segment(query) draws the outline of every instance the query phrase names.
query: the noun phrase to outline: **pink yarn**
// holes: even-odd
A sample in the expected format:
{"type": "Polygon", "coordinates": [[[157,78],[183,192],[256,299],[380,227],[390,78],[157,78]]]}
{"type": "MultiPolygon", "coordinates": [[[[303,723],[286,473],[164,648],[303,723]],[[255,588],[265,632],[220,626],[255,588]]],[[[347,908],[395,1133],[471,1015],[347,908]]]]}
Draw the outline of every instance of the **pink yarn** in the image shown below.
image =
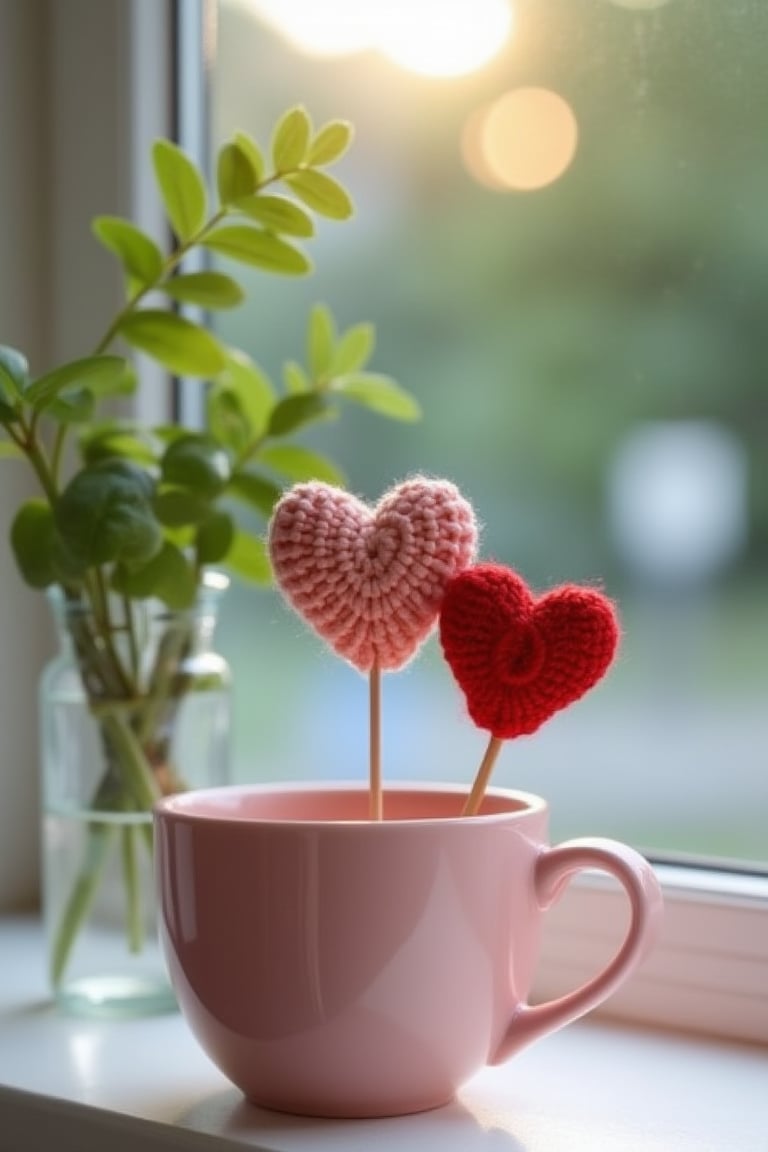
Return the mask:
{"type": "Polygon", "coordinates": [[[415,477],[391,489],[373,509],[352,494],[320,482],[299,483],[285,493],[275,507],[268,531],[268,545],[276,581],[287,601],[338,654],[362,672],[368,672],[376,662],[382,670],[397,670],[409,661],[433,629],[447,582],[473,561],[477,542],[477,531],[473,509],[451,482],[415,477]]]}

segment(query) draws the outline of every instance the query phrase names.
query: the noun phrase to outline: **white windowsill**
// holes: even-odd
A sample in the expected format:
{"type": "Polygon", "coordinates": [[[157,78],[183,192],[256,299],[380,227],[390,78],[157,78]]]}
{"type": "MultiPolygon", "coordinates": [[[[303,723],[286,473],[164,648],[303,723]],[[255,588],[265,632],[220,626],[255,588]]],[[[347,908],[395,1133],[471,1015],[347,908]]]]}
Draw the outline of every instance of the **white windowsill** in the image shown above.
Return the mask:
{"type": "Polygon", "coordinates": [[[434,1112],[392,1120],[335,1122],[280,1116],[248,1106],[204,1056],[178,1014],[123,1022],[77,1020],[57,1014],[47,999],[43,975],[41,931],[34,919],[5,919],[0,926],[0,1150],[17,1152],[55,1145],[57,1152],[141,1151],[254,1148],[267,1152],[332,1152],[418,1149],[429,1152],[662,1152],[766,1152],[765,1089],[768,1078],[768,1056],[762,1048],[600,1022],[582,1022],[537,1043],[503,1067],[485,1070],[468,1085],[455,1105],[434,1112]]]}

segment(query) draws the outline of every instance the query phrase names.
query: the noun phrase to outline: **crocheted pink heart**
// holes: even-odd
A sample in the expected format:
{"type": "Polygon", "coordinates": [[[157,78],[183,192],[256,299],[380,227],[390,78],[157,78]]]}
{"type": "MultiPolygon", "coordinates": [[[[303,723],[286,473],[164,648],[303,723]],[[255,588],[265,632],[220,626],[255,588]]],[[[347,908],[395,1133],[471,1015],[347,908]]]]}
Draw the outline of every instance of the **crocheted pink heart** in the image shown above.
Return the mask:
{"type": "Polygon", "coordinates": [[[376,663],[383,670],[399,669],[412,657],[433,628],[447,582],[473,560],[478,535],[472,507],[450,482],[416,477],[391,489],[373,510],[352,494],[317,481],[295,485],[276,503],[269,529],[268,546],[276,581],[287,601],[340,656],[365,673],[376,663]]]}
{"type": "Polygon", "coordinates": [[[440,612],[440,638],[446,660],[465,695],[470,716],[476,725],[501,739],[532,733],[553,714],[581,697],[604,675],[614,656],[620,633],[613,605],[599,590],[566,584],[536,598],[518,574],[498,564],[484,563],[468,568],[448,584],[440,612]]]}

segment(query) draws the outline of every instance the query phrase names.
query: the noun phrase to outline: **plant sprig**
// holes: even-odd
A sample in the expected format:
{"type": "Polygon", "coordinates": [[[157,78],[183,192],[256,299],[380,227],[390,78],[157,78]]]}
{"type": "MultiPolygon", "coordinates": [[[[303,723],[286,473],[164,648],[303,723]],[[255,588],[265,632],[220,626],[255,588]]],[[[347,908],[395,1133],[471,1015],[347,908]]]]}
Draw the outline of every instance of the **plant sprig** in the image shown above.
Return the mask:
{"type": "Polygon", "coordinates": [[[75,596],[105,586],[131,599],[158,598],[174,609],[192,604],[204,567],[220,564],[246,580],[268,584],[272,574],[263,538],[242,523],[238,508],[266,520],[286,484],[313,478],[341,485],[345,479],[333,461],[296,441],[295,436],[313,422],[335,418],[346,401],[390,418],[409,422],[419,417],[417,401],[391,378],[368,370],[376,339],[372,324],[360,323],[340,332],[328,306],[317,304],[308,316],[305,363],[288,360],[276,384],[246,352],[226,345],[204,322],[178,311],[186,305],[209,312],[239,306],[246,296],[237,275],[211,268],[185,271],[186,258],[194,251],[278,275],[306,275],[313,267],[301,243],[314,237],[316,215],[343,222],[353,214],[353,204],[345,187],[325,170],[344,155],[353,137],[348,123],[334,119],[315,132],[306,110],[295,106],[277,121],[266,153],[248,133],[238,132],[219,149],[213,190],[196,164],[172,141],[158,139],[151,152],[157,188],[174,239],[168,251],[133,222],[118,216],[97,216],[93,222],[93,235],[119,262],[126,299],[88,355],[34,377],[22,352],[0,345],[0,457],[25,458],[37,477],[42,494],[21,504],[11,526],[11,544],[22,577],[34,588],[58,583],[75,596]],[[135,352],[147,355],[172,373],[207,381],[205,427],[195,431],[172,426],[147,427],[102,415],[102,403],[136,388],[135,352]],[[71,466],[70,435],[76,440],[77,465],[71,466]]]}

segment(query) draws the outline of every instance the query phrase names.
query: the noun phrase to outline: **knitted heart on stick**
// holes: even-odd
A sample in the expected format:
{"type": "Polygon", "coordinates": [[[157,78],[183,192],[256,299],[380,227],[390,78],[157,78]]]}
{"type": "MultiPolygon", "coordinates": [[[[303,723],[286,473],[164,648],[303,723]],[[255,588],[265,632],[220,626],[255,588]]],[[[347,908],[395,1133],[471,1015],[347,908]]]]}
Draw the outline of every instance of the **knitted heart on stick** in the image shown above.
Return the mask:
{"type": "Polygon", "coordinates": [[[293,486],[276,504],[269,527],[268,546],[277,584],[292,607],[340,655],[360,671],[369,673],[369,707],[370,719],[369,808],[371,819],[382,819],[382,797],[380,751],[380,679],[382,670],[397,670],[410,660],[434,627],[447,582],[473,560],[477,539],[474,511],[450,482],[417,477],[392,488],[373,509],[349,493],[317,481],[293,486]]]}
{"type": "Polygon", "coordinates": [[[416,477],[392,488],[373,509],[349,493],[321,482],[297,483],[276,503],[269,529],[268,544],[276,581],[289,603],[339,655],[364,673],[372,669],[397,670],[409,661],[434,627],[447,582],[473,560],[477,539],[474,512],[451,482],[416,477]]]}
{"type": "Polygon", "coordinates": [[[466,698],[468,711],[476,725],[491,732],[491,740],[465,811],[476,811],[502,740],[534,732],[555,713],[580,698],[602,678],[614,657],[620,633],[615,610],[609,599],[595,589],[565,584],[537,598],[518,574],[500,565],[485,562],[466,569],[448,583],[440,614],[440,640],[446,660],[466,698]]]}

